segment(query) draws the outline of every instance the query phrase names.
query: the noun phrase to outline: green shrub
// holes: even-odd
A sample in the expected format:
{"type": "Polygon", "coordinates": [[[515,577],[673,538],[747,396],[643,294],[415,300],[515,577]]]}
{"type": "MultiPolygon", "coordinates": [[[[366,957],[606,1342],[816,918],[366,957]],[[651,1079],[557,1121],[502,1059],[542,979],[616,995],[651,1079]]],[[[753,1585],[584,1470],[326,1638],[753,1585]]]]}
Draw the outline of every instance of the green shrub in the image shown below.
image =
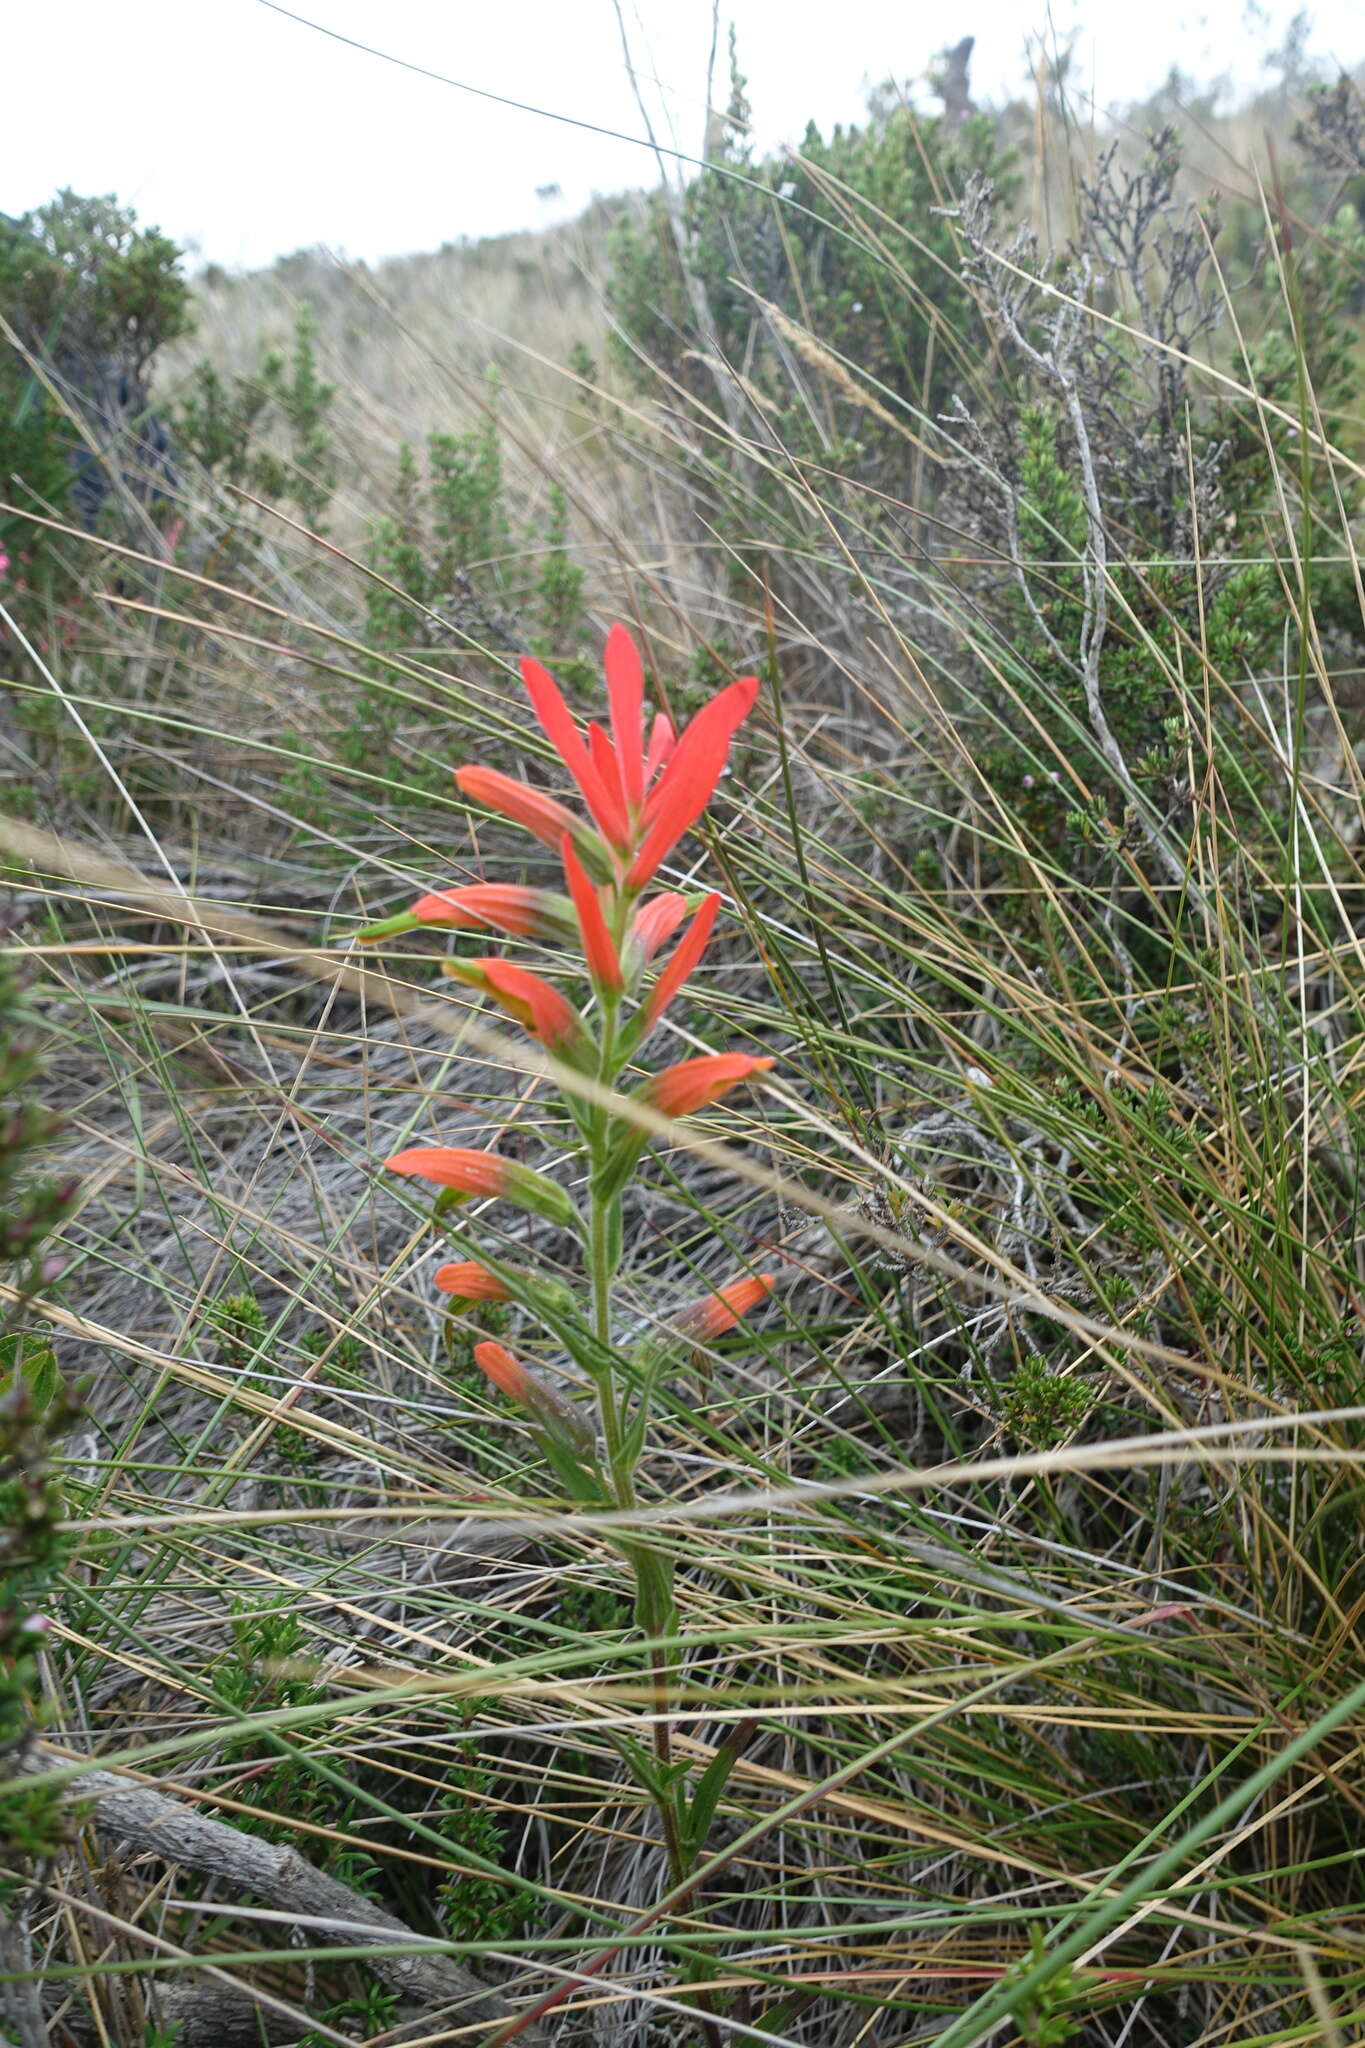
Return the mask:
{"type": "MultiPolygon", "coordinates": [[[[155,227],[140,228],[133,209],[120,206],[114,196],[82,197],[69,190],[17,219],[0,218],[0,305],[13,337],[0,340],[0,474],[5,480],[3,496],[25,509],[63,514],[79,465],[88,476],[86,515],[103,494],[89,470],[97,462],[124,465],[136,493],[144,495],[167,481],[158,471],[166,451],[159,435],[153,451],[145,445],[148,370],[159,348],[191,330],[191,297],[177,246],[155,227]]],[[[0,514],[0,544],[29,582],[52,570],[55,555],[40,531],[24,520],[0,514]]]]}
{"type": "Polygon", "coordinates": [[[177,438],[208,475],[282,505],[292,504],[303,524],[319,535],[326,533],[325,517],[335,491],[334,446],[329,418],[337,388],[319,377],[316,358],[316,322],[306,304],[297,313],[290,364],[276,351],[266,351],[253,375],[233,377],[230,385],[207,359],[194,366],[190,388],[175,414],[177,438]],[[277,443],[288,449],[287,455],[277,452],[277,443]]]}
{"type": "MultiPolygon", "coordinates": [[[[779,459],[796,458],[904,498],[915,461],[916,419],[934,420],[959,384],[981,333],[971,292],[961,276],[951,207],[955,189],[970,175],[1009,176],[988,122],[975,116],[958,127],[916,115],[889,85],[874,95],[863,127],[837,127],[828,139],[811,125],[799,151],[755,160],[745,141],[728,139],[679,195],[658,194],[613,227],[608,302],[616,322],[615,353],[629,380],[671,409],[689,399],[701,424],[717,413],[779,459]]],[[[742,137],[748,119],[742,79],[734,77],[727,135],[742,137]]]]}

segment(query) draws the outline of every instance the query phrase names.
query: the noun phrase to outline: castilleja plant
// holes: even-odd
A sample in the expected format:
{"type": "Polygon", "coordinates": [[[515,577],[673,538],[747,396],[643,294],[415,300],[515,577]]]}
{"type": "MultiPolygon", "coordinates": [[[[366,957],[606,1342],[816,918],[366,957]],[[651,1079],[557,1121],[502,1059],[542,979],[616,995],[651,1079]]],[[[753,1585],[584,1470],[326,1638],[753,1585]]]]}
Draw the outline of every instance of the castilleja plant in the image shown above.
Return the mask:
{"type": "MultiPolygon", "coordinates": [[[[586,1197],[581,1207],[557,1181],[495,1153],[439,1145],[405,1148],[384,1162],[392,1173],[423,1178],[442,1191],[437,1208],[477,1196],[498,1198],[576,1232],[583,1246],[589,1298],[584,1306],[564,1284],[500,1260],[463,1260],[440,1267],[435,1284],[457,1305],[510,1300],[535,1316],[566,1349],[594,1389],[597,1415],[592,1420],[493,1340],[476,1344],[474,1357],[491,1383],[523,1411],[540,1447],[570,1498],[579,1503],[632,1509],[657,1376],[670,1357],[724,1333],[771,1291],[771,1275],[742,1276],[685,1310],[628,1352],[618,1349],[612,1290],[622,1251],[622,1196],[653,1133],[603,1105],[602,1091],[618,1091],[639,1050],[702,957],[721,903],[717,892],[696,898],[651,886],[661,865],[706,809],[759,685],[749,676],[720,690],[677,736],[667,716],[656,716],[646,738],[641,657],[628,632],[616,624],[607,639],[605,658],[611,731],[592,721],[583,735],[549,673],[534,659],[521,664],[534,715],[579,790],[586,816],[548,793],[485,766],[462,766],[454,778],[463,795],[524,827],[559,856],[565,890],[477,883],[424,896],[407,911],[359,934],[367,942],[429,926],[542,940],[580,954],[592,1001],[577,1004],[545,977],[501,956],[449,959],[443,968],[507,1013],[564,1067],[598,1084],[590,1095],[562,1090],[584,1156],[586,1197]]],[[[668,1712],[678,1627],[670,1564],[643,1540],[614,1538],[635,1577],[637,1622],[649,1642],[654,1696],[652,1751],[626,1737],[621,1745],[631,1768],[659,1809],[674,1884],[683,1882],[700,1852],[737,1747],[730,1744],[691,1787],[670,1755],[668,1712]]],[[[684,1119],[773,1063],[768,1059],[725,1053],[686,1059],[652,1074],[626,1094],[665,1119],[684,1119]]]]}

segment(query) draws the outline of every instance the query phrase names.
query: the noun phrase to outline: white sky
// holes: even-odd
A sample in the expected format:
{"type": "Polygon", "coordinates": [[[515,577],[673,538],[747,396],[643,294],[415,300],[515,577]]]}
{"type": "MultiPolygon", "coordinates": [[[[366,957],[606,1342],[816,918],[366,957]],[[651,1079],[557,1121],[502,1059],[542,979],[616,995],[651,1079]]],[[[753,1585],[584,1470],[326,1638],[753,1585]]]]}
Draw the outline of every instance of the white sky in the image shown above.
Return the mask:
{"type": "MultiPolygon", "coordinates": [[[[615,0],[289,0],[299,14],[400,58],[543,111],[499,107],[329,39],[255,0],[10,0],[2,42],[8,82],[0,141],[0,211],[23,212],[66,184],[83,193],[112,192],[208,260],[247,266],[317,243],[358,258],[432,248],[450,240],[535,225],[576,210],[593,194],[654,181],[649,151],[551,119],[562,114],[639,138],[644,126],[626,76],[615,0]],[[560,205],[537,200],[536,187],[561,185],[560,205]]],[[[1000,98],[1024,87],[1026,40],[1048,29],[1048,0],[969,0],[963,10],[907,7],[904,0],[721,0],[722,23],[735,20],[760,142],[799,141],[805,122],[858,119],[866,85],[890,74],[914,80],[941,44],[974,31],[976,92],[1000,98]]],[[[1294,0],[1051,0],[1052,36],[1081,29],[1079,78],[1102,105],[1153,91],[1174,64],[1202,80],[1226,73],[1241,89],[1263,83],[1263,54],[1282,40],[1294,0]]],[[[703,131],[712,0],[619,0],[658,138],[696,154],[703,131]]],[[[1363,0],[1313,0],[1313,50],[1352,65],[1365,53],[1363,0]]]]}

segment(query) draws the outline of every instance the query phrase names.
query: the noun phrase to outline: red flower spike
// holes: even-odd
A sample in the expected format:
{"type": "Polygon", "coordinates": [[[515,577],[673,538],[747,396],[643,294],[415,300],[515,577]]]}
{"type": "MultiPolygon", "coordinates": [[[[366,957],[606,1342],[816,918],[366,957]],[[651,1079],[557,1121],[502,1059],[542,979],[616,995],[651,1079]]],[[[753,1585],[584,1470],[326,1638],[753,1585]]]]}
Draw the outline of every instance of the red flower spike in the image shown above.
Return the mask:
{"type": "Polygon", "coordinates": [[[711,1104],[739,1082],[758,1072],[770,1069],[775,1064],[772,1059],[732,1053],[697,1057],[668,1067],[653,1077],[641,1092],[643,1099],[661,1114],[671,1119],[679,1119],[711,1104]]]}
{"type": "Polygon", "coordinates": [[[573,933],[568,904],[547,892],[519,885],[501,884],[477,884],[427,895],[413,904],[409,914],[421,923],[464,929],[496,928],[520,937],[564,937],[573,933]]]}
{"type": "Polygon", "coordinates": [[[708,941],[721,901],[719,893],[711,892],[698,910],[689,928],[658,978],[649,998],[645,1011],[646,1029],[652,1029],[666,1008],[698,963],[708,941]]]}
{"type": "Polygon", "coordinates": [[[687,913],[688,899],[682,892],[668,891],[654,896],[634,914],[628,932],[629,945],[642,963],[648,961],[672,936],[687,913]]]}
{"type": "Polygon", "coordinates": [[[436,1288],[446,1294],[467,1302],[504,1302],[511,1298],[508,1289],[492,1274],[475,1262],[465,1261],[445,1264],[435,1272],[434,1281],[436,1288]]]}
{"type": "Polygon", "coordinates": [[[685,1308],[676,1318],[676,1327],[681,1334],[702,1341],[717,1338],[735,1327],[740,1318],[754,1308],[772,1292],[775,1283],[773,1274],[766,1273],[755,1276],[746,1276],[724,1286],[711,1295],[685,1308]]]}
{"type": "Polygon", "coordinates": [[[474,1347],[474,1359],[490,1382],[510,1399],[522,1406],[530,1406],[534,1398],[535,1385],[529,1374],[516,1358],[501,1345],[491,1340],[484,1340],[474,1347]]]}
{"type": "Polygon", "coordinates": [[[523,679],[534,711],[543,730],[578,786],[599,828],[613,845],[624,848],[631,843],[630,828],[619,800],[605,784],[582,739],[558,687],[541,664],[526,656],[521,663],[523,679]]]}
{"type": "Polygon", "coordinates": [[[644,886],[664,858],[705,809],[725,765],[733,735],[754,704],[758,686],[757,678],[747,677],[730,684],[709,701],[690,722],[646,803],[643,816],[647,832],[627,876],[627,886],[633,890],[644,886]]]}
{"type": "Polygon", "coordinates": [[[583,1024],[576,1010],[558,989],[533,972],[497,956],[488,958],[442,962],[444,973],[488,994],[538,1041],[554,1051],[568,1046],[583,1035],[583,1024]]]}
{"type": "Polygon", "coordinates": [[[595,983],[605,990],[619,991],[624,986],[621,968],[614,943],[603,916],[598,895],[566,836],[560,847],[571,897],[578,916],[580,934],[589,971],[595,983]]]}
{"type": "Polygon", "coordinates": [[[606,643],[604,662],[611,712],[611,723],[625,800],[637,810],[643,800],[646,775],[643,757],[643,731],[642,720],[643,673],[640,655],[629,632],[618,622],[611,627],[606,643]]]}
{"type": "Polygon", "coordinates": [[[465,796],[524,827],[545,844],[557,848],[564,833],[577,834],[585,828],[567,807],[546,793],[491,768],[473,764],[456,770],[454,777],[457,786],[465,796]]]}
{"type": "Polygon", "coordinates": [[[644,771],[646,788],[651,782],[656,772],[667,764],[673,754],[676,744],[675,732],[671,721],[665,714],[661,713],[654,719],[644,771]]]}

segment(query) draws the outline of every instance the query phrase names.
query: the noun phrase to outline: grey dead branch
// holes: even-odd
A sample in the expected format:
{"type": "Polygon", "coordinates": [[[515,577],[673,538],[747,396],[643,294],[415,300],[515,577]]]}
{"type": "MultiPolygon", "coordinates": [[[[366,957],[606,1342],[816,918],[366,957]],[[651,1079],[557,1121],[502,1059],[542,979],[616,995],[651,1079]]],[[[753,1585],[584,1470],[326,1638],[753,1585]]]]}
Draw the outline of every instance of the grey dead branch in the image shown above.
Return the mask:
{"type": "MultiPolygon", "coordinates": [[[[72,1802],[91,1802],[91,1824],[107,1852],[121,1860],[142,1854],[218,1880],[234,1892],[247,1893],[279,1912],[281,1944],[296,1927],[310,1940],[357,1947],[369,1938],[410,1952],[374,1955],[367,1966],[428,2028],[438,2014],[457,2039],[462,2031],[508,2022],[514,2010],[463,1966],[295,1851],[243,1832],[127,1775],[94,1768],[69,1783],[72,1802]]],[[[258,2024],[254,1999],[249,2017],[240,1997],[202,1988],[180,1996],[180,2019],[194,2021],[190,2039],[210,2040],[203,2024],[210,2013],[224,2030],[218,2039],[259,2038],[244,2029],[258,2024]]],[[[69,1760],[38,1748],[28,1759],[27,1768],[37,1772],[69,1760]]],[[[534,2044],[541,2039],[537,2029],[525,2028],[523,2038],[534,2044]]],[[[19,1938],[13,1922],[4,1940],[19,1938]]]]}

